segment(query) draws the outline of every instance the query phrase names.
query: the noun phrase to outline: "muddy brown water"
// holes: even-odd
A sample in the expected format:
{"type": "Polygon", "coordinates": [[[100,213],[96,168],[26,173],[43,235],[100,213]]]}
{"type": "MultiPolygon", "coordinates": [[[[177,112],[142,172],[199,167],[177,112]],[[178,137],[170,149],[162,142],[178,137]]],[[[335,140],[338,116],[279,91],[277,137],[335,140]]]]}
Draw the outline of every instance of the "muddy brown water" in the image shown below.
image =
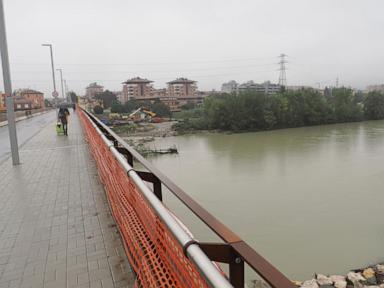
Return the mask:
{"type": "MultiPolygon", "coordinates": [[[[179,155],[165,155],[149,158],[152,162],[207,209],[225,223],[291,279],[308,279],[315,273],[345,273],[349,270],[384,260],[384,121],[330,125],[279,130],[265,132],[234,134],[209,133],[159,138],[149,145],[156,148],[166,148],[175,144],[179,151],[179,155]]],[[[165,202],[187,225],[198,239],[210,240],[215,238],[172,197],[165,196],[165,202]]]]}

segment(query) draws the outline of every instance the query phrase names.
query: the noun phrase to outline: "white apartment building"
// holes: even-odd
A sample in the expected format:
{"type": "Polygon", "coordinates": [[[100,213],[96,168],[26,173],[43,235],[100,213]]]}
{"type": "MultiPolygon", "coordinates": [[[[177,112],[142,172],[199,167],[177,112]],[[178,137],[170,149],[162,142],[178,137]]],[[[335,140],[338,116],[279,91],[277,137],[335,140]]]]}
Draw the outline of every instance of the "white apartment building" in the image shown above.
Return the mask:
{"type": "Polygon", "coordinates": [[[232,80],[228,82],[222,84],[221,91],[221,92],[228,93],[235,93],[237,92],[238,84],[235,80],[232,80]]]}

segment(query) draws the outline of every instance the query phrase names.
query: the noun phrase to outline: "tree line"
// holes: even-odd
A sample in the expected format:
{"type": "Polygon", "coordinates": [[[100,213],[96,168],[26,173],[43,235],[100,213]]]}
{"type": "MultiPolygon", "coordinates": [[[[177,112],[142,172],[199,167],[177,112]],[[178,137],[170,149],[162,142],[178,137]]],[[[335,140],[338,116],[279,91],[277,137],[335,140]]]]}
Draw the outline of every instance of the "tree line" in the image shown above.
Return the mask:
{"type": "Polygon", "coordinates": [[[123,104],[119,101],[114,93],[108,90],[103,92],[96,95],[95,98],[103,102],[103,106],[104,107],[99,106],[95,106],[93,111],[97,114],[103,114],[103,107],[107,109],[110,108],[111,113],[130,113],[141,107],[144,107],[154,112],[157,116],[164,117],[170,117],[171,113],[169,107],[159,101],[154,101],[153,103],[149,101],[143,101],[129,100],[123,104]]]}
{"type": "Polygon", "coordinates": [[[266,95],[250,91],[239,94],[224,94],[206,97],[201,107],[187,113],[184,119],[175,125],[176,130],[215,129],[231,131],[252,131],[304,126],[358,121],[376,119],[384,119],[384,94],[377,92],[371,92],[366,95],[355,93],[350,88],[340,88],[326,89],[323,94],[313,89],[304,89],[297,91],[283,91],[274,95],[266,95]],[[199,117],[188,117],[193,114],[199,117]]]}

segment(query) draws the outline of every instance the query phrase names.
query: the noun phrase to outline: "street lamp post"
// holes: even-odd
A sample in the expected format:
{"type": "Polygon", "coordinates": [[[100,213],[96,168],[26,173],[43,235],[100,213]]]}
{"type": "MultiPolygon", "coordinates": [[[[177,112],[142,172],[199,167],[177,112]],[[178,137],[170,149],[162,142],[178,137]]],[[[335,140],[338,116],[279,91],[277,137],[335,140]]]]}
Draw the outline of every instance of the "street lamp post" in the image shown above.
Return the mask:
{"type": "Polygon", "coordinates": [[[42,46],[45,46],[50,48],[51,64],[52,72],[53,84],[54,90],[52,94],[52,96],[56,99],[58,95],[56,88],[55,73],[53,57],[52,44],[42,44],[42,46]]]}
{"type": "Polygon", "coordinates": [[[66,98],[68,103],[70,102],[68,91],[68,87],[67,84],[66,79],[62,80],[64,81],[64,86],[66,98]]]}
{"type": "Polygon", "coordinates": [[[13,165],[17,165],[20,164],[16,128],[15,119],[14,106],[12,94],[12,88],[10,72],[8,51],[6,33],[5,23],[5,19],[3,5],[3,0],[0,0],[0,45],[2,64],[4,87],[6,99],[7,117],[10,142],[12,159],[13,165]]]}
{"type": "Polygon", "coordinates": [[[65,98],[63,84],[63,82],[62,69],[55,69],[60,72],[61,85],[61,89],[63,100],[65,98]]]}

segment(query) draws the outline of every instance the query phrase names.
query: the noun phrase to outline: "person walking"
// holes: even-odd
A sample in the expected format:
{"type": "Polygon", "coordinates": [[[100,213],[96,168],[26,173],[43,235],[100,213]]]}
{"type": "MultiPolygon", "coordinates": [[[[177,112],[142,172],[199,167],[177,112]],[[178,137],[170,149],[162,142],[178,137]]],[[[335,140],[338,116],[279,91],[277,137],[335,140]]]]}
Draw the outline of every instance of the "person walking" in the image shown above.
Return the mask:
{"type": "Polygon", "coordinates": [[[60,107],[59,110],[58,114],[58,118],[61,123],[63,127],[64,133],[64,135],[68,136],[68,118],[70,114],[68,108],[66,107],[60,107]]]}

